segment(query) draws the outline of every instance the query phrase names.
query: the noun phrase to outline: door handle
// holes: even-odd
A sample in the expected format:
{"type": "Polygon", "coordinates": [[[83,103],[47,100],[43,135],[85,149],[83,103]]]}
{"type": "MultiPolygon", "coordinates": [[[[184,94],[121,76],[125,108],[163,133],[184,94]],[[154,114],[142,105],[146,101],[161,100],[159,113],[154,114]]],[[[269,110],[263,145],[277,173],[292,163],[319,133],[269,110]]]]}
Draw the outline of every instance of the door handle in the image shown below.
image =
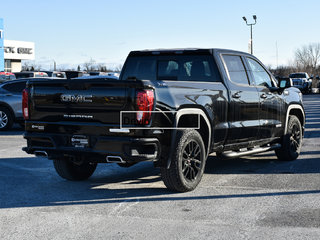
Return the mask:
{"type": "Polygon", "coordinates": [[[234,98],[240,98],[241,97],[239,93],[237,93],[239,92],[235,93],[231,96],[234,98]]]}
{"type": "Polygon", "coordinates": [[[14,94],[6,94],[6,96],[12,96],[14,94]]]}
{"type": "Polygon", "coordinates": [[[267,97],[267,95],[263,93],[260,97],[264,99],[268,98],[267,97]]]}

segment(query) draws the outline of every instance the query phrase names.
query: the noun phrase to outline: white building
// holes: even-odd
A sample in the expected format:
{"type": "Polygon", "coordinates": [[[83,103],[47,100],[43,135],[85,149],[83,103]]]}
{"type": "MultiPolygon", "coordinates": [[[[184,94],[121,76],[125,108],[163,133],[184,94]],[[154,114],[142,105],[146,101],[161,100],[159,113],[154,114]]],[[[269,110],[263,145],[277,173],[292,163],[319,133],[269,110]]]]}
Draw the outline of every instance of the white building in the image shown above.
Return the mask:
{"type": "Polygon", "coordinates": [[[4,39],[4,67],[6,72],[20,72],[22,67],[21,61],[24,60],[34,60],[35,58],[35,46],[34,42],[17,41],[13,40],[8,40],[4,39]]]}

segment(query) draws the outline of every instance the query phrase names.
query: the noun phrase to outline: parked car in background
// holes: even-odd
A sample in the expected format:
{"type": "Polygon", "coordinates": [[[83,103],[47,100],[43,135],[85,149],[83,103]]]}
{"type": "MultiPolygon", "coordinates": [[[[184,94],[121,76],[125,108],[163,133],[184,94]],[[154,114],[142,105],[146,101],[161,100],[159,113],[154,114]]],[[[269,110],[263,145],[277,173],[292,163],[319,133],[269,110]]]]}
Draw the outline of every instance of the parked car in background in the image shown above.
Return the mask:
{"type": "Polygon", "coordinates": [[[95,75],[91,76],[87,76],[85,75],[77,78],[73,78],[73,80],[84,79],[88,79],[88,80],[92,79],[95,80],[100,79],[98,80],[102,79],[107,81],[110,80],[119,80],[119,77],[115,76],[102,75],[94,76],[95,75]]]}
{"type": "Polygon", "coordinates": [[[120,74],[120,72],[107,72],[105,73],[99,75],[101,75],[114,76],[119,78],[120,74]]]}
{"type": "Polygon", "coordinates": [[[84,72],[82,71],[64,71],[66,75],[66,78],[69,79],[80,77],[84,75],[84,72]]]}
{"type": "Polygon", "coordinates": [[[16,79],[15,74],[14,74],[10,72],[0,72],[0,83],[7,81],[14,80],[16,79]]]}
{"type": "Polygon", "coordinates": [[[7,130],[11,128],[14,122],[22,123],[24,122],[23,118],[22,109],[22,91],[26,86],[27,78],[22,80],[17,80],[7,81],[1,84],[0,85],[0,131],[7,130]]]}
{"type": "Polygon", "coordinates": [[[36,72],[30,71],[26,71],[24,72],[16,72],[14,73],[16,77],[16,79],[24,78],[28,78],[43,77],[48,77],[48,74],[44,72],[36,72]]]}
{"type": "Polygon", "coordinates": [[[312,77],[309,76],[308,73],[304,72],[300,72],[298,73],[293,73],[289,75],[289,78],[291,78],[293,82],[293,86],[299,89],[300,89],[301,92],[306,93],[311,93],[312,91],[312,77]]]}
{"type": "Polygon", "coordinates": [[[48,77],[57,78],[66,78],[66,74],[65,72],[53,71],[42,71],[48,74],[48,77]]]}

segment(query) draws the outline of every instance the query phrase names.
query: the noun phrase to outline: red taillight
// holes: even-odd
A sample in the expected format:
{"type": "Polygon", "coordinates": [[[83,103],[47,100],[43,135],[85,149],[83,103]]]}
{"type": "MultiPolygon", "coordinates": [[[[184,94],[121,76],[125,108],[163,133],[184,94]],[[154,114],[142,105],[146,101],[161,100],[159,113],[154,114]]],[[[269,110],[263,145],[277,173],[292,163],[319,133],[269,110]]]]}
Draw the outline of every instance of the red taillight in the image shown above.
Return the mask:
{"type": "Polygon", "coordinates": [[[153,90],[138,90],[136,94],[136,103],[137,111],[136,117],[137,123],[142,125],[146,125],[150,123],[151,115],[151,111],[153,110],[154,100],[154,94],[153,90]]]}
{"type": "Polygon", "coordinates": [[[26,89],[24,89],[22,93],[22,106],[23,116],[26,121],[29,117],[28,101],[28,90],[26,89]]]}

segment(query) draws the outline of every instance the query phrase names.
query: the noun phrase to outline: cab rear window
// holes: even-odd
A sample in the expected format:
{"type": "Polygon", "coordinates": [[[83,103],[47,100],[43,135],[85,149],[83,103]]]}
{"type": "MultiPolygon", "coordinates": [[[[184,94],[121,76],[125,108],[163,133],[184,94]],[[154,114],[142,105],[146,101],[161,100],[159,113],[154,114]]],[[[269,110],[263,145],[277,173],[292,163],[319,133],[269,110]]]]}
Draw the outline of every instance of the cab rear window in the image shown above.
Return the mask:
{"type": "Polygon", "coordinates": [[[221,81],[220,75],[218,71],[217,67],[211,55],[201,55],[197,56],[193,55],[192,56],[186,55],[179,56],[175,55],[169,55],[164,56],[136,56],[128,58],[124,70],[121,80],[125,80],[131,78],[154,80],[165,80],[188,81],[203,81],[214,82],[221,81]]]}

